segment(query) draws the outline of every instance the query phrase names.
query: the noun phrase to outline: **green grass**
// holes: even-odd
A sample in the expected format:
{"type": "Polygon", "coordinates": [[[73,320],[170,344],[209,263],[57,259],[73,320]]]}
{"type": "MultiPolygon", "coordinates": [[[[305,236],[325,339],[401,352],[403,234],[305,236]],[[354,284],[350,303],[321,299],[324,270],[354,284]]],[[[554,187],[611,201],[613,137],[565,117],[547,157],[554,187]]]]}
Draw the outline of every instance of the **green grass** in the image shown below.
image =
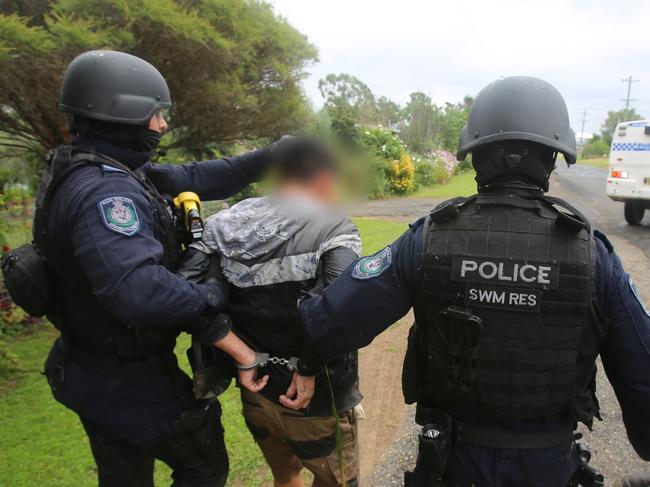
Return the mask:
{"type": "MultiPolygon", "coordinates": [[[[96,485],[96,471],[84,431],[76,416],[53,399],[44,377],[40,373],[51,344],[57,334],[51,327],[45,326],[32,334],[6,339],[25,371],[13,372],[6,370],[0,360],[0,469],[0,486],[25,487],[44,485],[51,487],[96,485]]],[[[232,386],[220,399],[224,410],[223,419],[231,465],[229,486],[246,487],[258,486],[271,480],[270,472],[243,422],[238,390],[232,386]]],[[[399,236],[407,227],[403,223],[358,217],[355,221],[362,235],[364,255],[375,252],[399,236]]],[[[158,461],[155,476],[157,486],[170,485],[169,468],[158,461]]],[[[189,347],[189,337],[183,334],[176,345],[180,364],[188,370],[184,351],[189,347]]]]}
{"type": "Polygon", "coordinates": [[[582,164],[589,165],[600,168],[605,168],[606,170],[609,166],[609,159],[607,158],[592,158],[588,159],[581,159],[577,161],[578,164],[582,164]]]}
{"type": "Polygon", "coordinates": [[[381,249],[391,242],[398,238],[408,227],[405,223],[371,218],[355,218],[353,221],[357,226],[362,237],[363,250],[362,248],[363,255],[369,255],[381,249]]]}
{"type": "Polygon", "coordinates": [[[432,186],[422,187],[410,196],[415,197],[440,198],[450,198],[458,196],[469,196],[475,194],[477,190],[475,179],[475,172],[473,171],[467,171],[451,178],[450,182],[446,184],[437,184],[432,186]]]}

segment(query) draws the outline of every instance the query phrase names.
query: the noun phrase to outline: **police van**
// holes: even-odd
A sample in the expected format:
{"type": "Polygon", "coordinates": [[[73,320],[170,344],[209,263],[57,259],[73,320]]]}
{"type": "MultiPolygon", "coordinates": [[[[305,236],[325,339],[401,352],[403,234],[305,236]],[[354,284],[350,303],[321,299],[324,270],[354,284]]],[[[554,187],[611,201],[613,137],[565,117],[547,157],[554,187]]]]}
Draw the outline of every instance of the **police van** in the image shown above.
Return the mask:
{"type": "Polygon", "coordinates": [[[632,225],[639,225],[643,218],[645,210],[650,207],[650,120],[623,122],[616,125],[609,157],[609,173],[607,179],[607,195],[615,201],[625,202],[624,213],[626,221],[632,225]]]}

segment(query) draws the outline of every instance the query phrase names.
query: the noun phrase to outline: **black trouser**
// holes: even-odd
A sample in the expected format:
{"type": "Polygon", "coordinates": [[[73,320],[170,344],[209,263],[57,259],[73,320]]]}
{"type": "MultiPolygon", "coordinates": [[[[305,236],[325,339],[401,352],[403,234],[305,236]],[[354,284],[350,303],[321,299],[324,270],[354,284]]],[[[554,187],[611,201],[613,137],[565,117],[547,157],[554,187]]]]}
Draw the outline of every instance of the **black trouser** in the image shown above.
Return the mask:
{"type": "Polygon", "coordinates": [[[210,458],[206,457],[189,460],[182,458],[182,446],[175,433],[150,447],[142,448],[114,438],[91,421],[80,418],[89,438],[91,448],[98,470],[98,487],[153,487],[154,460],[159,459],[168,465],[173,471],[172,475],[174,487],[221,487],[225,485],[228,472],[228,462],[223,435],[219,437],[213,436],[217,443],[212,445],[213,449],[210,458]]]}
{"type": "MultiPolygon", "coordinates": [[[[79,377],[80,373],[87,373],[88,369],[80,366],[66,356],[56,344],[52,350],[45,365],[45,373],[55,398],[65,406],[77,412],[88,435],[93,455],[98,468],[99,487],[153,487],[153,459],[159,459],[172,468],[173,487],[224,487],[228,472],[228,461],[221,422],[221,408],[218,402],[195,401],[192,392],[192,381],[172,362],[165,373],[173,383],[180,412],[170,425],[161,425],[160,432],[162,438],[144,447],[118,438],[128,437],[123,431],[120,435],[101,420],[102,415],[96,415],[98,406],[96,402],[89,406],[86,395],[90,381],[102,381],[107,377],[94,372],[89,376],[79,377]]],[[[126,414],[125,411],[105,409],[103,415],[126,414]]],[[[90,389],[89,395],[97,394],[97,389],[90,389]]],[[[141,395],[134,397],[136,407],[141,395]]]]}

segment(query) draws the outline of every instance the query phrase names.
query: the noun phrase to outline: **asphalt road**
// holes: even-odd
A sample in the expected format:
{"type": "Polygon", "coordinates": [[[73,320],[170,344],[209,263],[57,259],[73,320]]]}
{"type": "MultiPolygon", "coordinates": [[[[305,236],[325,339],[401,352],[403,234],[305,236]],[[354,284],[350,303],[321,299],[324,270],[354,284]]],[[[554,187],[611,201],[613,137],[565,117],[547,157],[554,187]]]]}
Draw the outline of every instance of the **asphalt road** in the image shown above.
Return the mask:
{"type": "MultiPolygon", "coordinates": [[[[550,194],[567,200],[587,216],[594,227],[606,233],[612,242],[626,269],[631,273],[644,300],[650,304],[650,274],[648,270],[650,263],[650,212],[648,212],[642,226],[633,227],[628,225],[623,216],[623,204],[611,201],[605,194],[607,170],[584,165],[576,165],[569,168],[562,167],[552,176],[550,194]]],[[[622,475],[650,471],[650,465],[638,458],[628,442],[621,416],[621,412],[614,393],[603,371],[599,365],[598,393],[603,421],[596,421],[592,433],[582,426],[581,430],[592,453],[592,464],[606,476],[606,485],[610,485],[622,475]]],[[[416,455],[416,440],[417,429],[413,425],[413,408],[408,408],[402,435],[392,444],[384,457],[384,461],[378,464],[366,485],[386,487],[401,485],[403,470],[412,468],[416,455]]],[[[366,216],[384,216],[411,221],[424,214],[438,202],[431,200],[400,199],[371,203],[357,210],[358,214],[366,216]]]]}
{"type": "MultiPolygon", "coordinates": [[[[594,227],[604,232],[612,242],[627,271],[632,274],[641,295],[650,304],[650,277],[647,272],[650,258],[650,211],[640,226],[631,226],[626,223],[623,214],[623,203],[615,202],[609,199],[605,193],[607,170],[584,165],[576,165],[569,168],[561,167],[553,177],[550,194],[564,198],[583,212],[590,220],[594,227]]],[[[650,465],[639,458],[628,443],[621,417],[621,412],[612,389],[600,367],[597,387],[603,421],[596,421],[592,433],[585,431],[585,439],[593,453],[592,464],[603,472],[608,480],[607,486],[623,474],[650,470],[650,465]]],[[[647,415],[650,421],[650,410],[647,415]]]]}

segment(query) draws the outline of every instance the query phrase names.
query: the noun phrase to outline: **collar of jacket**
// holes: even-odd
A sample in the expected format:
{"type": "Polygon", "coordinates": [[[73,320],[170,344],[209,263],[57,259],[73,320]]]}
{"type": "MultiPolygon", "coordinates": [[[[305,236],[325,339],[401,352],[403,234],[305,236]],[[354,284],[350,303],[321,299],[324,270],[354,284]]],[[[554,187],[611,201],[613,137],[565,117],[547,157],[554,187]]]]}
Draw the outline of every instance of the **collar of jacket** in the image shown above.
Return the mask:
{"type": "Polygon", "coordinates": [[[138,152],[120,147],[99,139],[84,137],[79,137],[73,142],[77,145],[81,145],[91,147],[98,151],[111,157],[124,164],[133,170],[136,170],[149,161],[149,154],[147,153],[138,152]]]}
{"type": "Polygon", "coordinates": [[[478,194],[487,196],[494,195],[513,195],[525,198],[538,198],[544,196],[544,191],[538,186],[515,182],[508,183],[504,183],[480,186],[478,189],[478,194]]]}

